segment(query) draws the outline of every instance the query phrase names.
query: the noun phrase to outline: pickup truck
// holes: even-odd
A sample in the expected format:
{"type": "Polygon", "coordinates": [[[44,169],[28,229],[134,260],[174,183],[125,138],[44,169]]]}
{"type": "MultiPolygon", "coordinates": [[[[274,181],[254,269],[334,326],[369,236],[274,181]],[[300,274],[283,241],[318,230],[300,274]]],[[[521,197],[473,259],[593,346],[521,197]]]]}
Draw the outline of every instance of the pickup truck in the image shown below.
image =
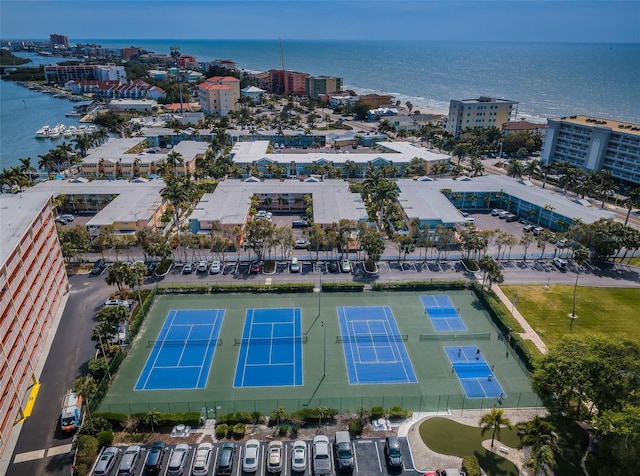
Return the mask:
{"type": "Polygon", "coordinates": [[[325,476],[330,475],[331,471],[330,445],[328,437],[324,435],[316,435],[313,440],[313,448],[312,452],[313,456],[313,476],[325,476]]]}

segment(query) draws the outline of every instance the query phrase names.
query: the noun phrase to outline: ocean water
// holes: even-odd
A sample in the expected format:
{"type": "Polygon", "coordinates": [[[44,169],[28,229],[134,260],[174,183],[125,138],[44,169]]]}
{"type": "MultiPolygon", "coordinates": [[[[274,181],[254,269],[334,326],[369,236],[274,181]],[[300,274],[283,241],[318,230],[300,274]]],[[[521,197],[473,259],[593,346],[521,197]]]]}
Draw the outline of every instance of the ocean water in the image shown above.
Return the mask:
{"type": "MultiPolygon", "coordinates": [[[[449,100],[491,96],[519,101],[518,116],[542,122],[549,117],[581,114],[640,123],[640,44],[492,43],[388,41],[348,41],[236,40],[113,40],[83,39],[74,41],[118,48],[136,46],[168,55],[171,46],[177,45],[182,53],[195,56],[198,60],[231,59],[244,69],[258,71],[284,67],[290,70],[343,77],[345,89],[353,89],[359,93],[374,92],[391,94],[404,103],[410,100],[415,106],[447,113],[449,100]]],[[[64,122],[64,112],[71,109],[71,103],[64,106],[49,103],[48,110],[63,109],[59,120],[37,117],[31,122],[28,114],[22,113],[23,130],[29,133],[19,141],[15,136],[18,131],[7,131],[5,127],[5,101],[13,101],[12,118],[21,104],[14,99],[15,88],[9,88],[4,81],[0,90],[0,106],[2,118],[0,158],[3,166],[31,153],[27,143],[34,142],[33,133],[45,123],[64,122]],[[17,151],[17,141],[22,149],[17,151]]],[[[39,94],[24,90],[30,95],[39,94]]]]}

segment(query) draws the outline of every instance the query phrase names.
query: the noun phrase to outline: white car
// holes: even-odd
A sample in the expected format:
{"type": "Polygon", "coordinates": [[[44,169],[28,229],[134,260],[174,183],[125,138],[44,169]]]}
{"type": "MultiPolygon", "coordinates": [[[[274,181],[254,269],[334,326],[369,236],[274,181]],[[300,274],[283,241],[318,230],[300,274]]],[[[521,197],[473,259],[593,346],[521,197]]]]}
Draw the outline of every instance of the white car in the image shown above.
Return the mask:
{"type": "Polygon", "coordinates": [[[221,269],[221,263],[218,261],[213,261],[209,269],[209,273],[212,274],[216,274],[220,273],[221,269]]]}
{"type": "Polygon", "coordinates": [[[182,270],[182,274],[190,274],[193,272],[194,266],[192,263],[185,263],[183,266],[182,270]]]}
{"type": "Polygon", "coordinates": [[[267,471],[270,473],[279,473],[282,469],[282,465],[283,443],[277,440],[269,442],[267,450],[267,471]]]}
{"type": "Polygon", "coordinates": [[[169,462],[166,473],[167,476],[181,476],[184,472],[186,462],[190,449],[190,445],[183,443],[177,445],[173,450],[170,457],[169,462]]]}
{"type": "Polygon", "coordinates": [[[307,447],[305,442],[299,440],[294,443],[292,447],[291,460],[291,467],[292,471],[300,472],[304,472],[306,470],[307,462],[307,447]]]}
{"type": "Polygon", "coordinates": [[[196,271],[200,273],[204,273],[208,271],[209,266],[207,261],[200,261],[197,266],[196,271]]]}
{"type": "Polygon", "coordinates": [[[296,240],[294,245],[295,249],[303,249],[307,248],[308,244],[308,243],[306,240],[302,239],[300,240],[296,240]]]}
{"type": "Polygon", "coordinates": [[[192,476],[206,476],[209,470],[213,448],[212,444],[207,442],[203,442],[197,447],[194,459],[192,471],[192,476]]]}
{"type": "Polygon", "coordinates": [[[294,256],[291,260],[290,267],[290,272],[292,273],[296,273],[300,272],[300,264],[297,258],[295,257],[294,256]]]}
{"type": "Polygon", "coordinates": [[[242,466],[242,470],[245,472],[254,473],[256,472],[258,468],[260,448],[260,442],[255,439],[251,439],[246,442],[244,449],[244,454],[242,466]]]}
{"type": "Polygon", "coordinates": [[[349,260],[345,260],[347,259],[341,261],[341,271],[344,273],[350,273],[351,271],[351,265],[349,261],[349,260]]]}
{"type": "Polygon", "coordinates": [[[128,307],[130,306],[130,302],[126,300],[112,299],[107,299],[104,304],[106,306],[118,306],[120,305],[128,307]]]}
{"type": "Polygon", "coordinates": [[[557,258],[553,258],[552,263],[561,271],[565,271],[567,270],[567,266],[568,264],[566,260],[556,257],[557,258]]]}

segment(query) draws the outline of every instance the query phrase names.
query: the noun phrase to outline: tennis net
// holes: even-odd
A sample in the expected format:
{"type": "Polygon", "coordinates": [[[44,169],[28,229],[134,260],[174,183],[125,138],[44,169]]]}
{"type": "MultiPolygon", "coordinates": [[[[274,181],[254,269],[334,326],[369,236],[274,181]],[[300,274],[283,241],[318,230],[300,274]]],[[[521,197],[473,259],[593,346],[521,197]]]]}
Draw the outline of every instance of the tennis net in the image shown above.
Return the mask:
{"type": "Polygon", "coordinates": [[[212,339],[214,340],[206,339],[167,339],[163,340],[148,340],[148,347],[152,347],[156,346],[161,347],[179,347],[202,346],[220,346],[222,343],[222,339],[212,339]]]}
{"type": "Polygon", "coordinates": [[[419,340],[420,342],[429,341],[448,341],[455,340],[453,341],[484,340],[491,340],[491,335],[490,331],[485,333],[466,333],[454,334],[450,333],[430,334],[421,334],[419,340]]]}
{"type": "Polygon", "coordinates": [[[309,337],[305,336],[300,336],[298,337],[284,337],[262,338],[236,338],[234,345],[271,345],[286,344],[303,343],[307,343],[309,337]]]}
{"type": "Polygon", "coordinates": [[[408,334],[400,335],[374,334],[361,334],[363,335],[348,336],[344,336],[340,335],[336,337],[336,343],[354,343],[363,344],[375,342],[383,343],[392,342],[408,341],[408,334]]]}

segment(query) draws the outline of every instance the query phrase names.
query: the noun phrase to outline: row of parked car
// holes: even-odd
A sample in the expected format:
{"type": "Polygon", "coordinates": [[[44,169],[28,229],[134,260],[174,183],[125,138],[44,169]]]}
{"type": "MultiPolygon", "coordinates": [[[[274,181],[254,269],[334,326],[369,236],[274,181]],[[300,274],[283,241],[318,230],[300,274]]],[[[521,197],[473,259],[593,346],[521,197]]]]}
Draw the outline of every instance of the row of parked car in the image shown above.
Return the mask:
{"type": "MultiPolygon", "coordinates": [[[[215,465],[214,475],[225,476],[233,474],[237,458],[243,474],[258,472],[262,460],[260,440],[250,439],[242,446],[232,442],[224,442],[216,452],[213,444],[206,442],[200,443],[195,449],[193,458],[189,458],[193,449],[189,444],[181,443],[170,449],[161,441],[154,442],[148,449],[136,445],[130,446],[125,449],[113,446],[102,450],[94,467],[93,476],[107,476],[115,474],[119,476],[133,476],[139,473],[146,474],[162,474],[168,476],[188,475],[197,476],[207,476],[215,465]]],[[[330,439],[324,435],[316,435],[312,442],[309,456],[307,442],[299,440],[290,445],[290,456],[286,455],[284,442],[278,440],[270,441],[265,448],[264,467],[267,474],[280,474],[288,460],[291,472],[302,475],[309,469],[314,476],[330,475],[332,471],[332,454],[330,439]]],[[[349,431],[337,431],[333,444],[333,455],[335,459],[335,469],[339,472],[351,472],[354,468],[354,454],[349,431]]],[[[403,457],[398,437],[390,436],[385,439],[384,452],[386,463],[390,469],[403,469],[403,457]]]]}

